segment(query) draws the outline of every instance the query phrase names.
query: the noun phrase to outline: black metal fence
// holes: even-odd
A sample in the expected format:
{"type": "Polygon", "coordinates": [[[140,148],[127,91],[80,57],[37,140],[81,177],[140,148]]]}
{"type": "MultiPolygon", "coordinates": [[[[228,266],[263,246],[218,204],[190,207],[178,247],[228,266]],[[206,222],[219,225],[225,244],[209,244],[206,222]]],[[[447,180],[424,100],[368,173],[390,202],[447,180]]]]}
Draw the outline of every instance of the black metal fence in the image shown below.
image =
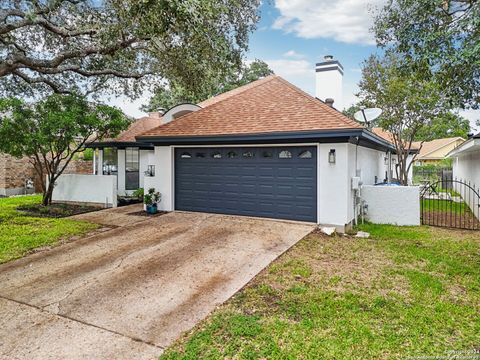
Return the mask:
{"type": "Polygon", "coordinates": [[[432,167],[414,166],[413,171],[413,180],[414,184],[419,185],[427,183],[435,182],[441,180],[446,180],[446,182],[453,180],[453,173],[452,168],[448,167],[432,167]]]}
{"type": "Polygon", "coordinates": [[[480,189],[468,182],[445,177],[437,181],[425,183],[422,187],[421,192],[421,216],[422,224],[444,227],[474,230],[480,230],[480,189]]]}

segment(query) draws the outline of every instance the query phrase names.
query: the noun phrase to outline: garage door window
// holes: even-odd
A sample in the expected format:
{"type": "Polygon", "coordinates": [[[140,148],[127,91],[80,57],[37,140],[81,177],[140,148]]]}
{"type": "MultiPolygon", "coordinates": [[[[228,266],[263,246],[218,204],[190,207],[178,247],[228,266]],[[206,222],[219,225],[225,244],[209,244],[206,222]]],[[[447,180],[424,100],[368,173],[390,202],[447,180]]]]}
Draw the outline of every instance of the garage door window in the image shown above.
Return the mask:
{"type": "Polygon", "coordinates": [[[184,159],[189,158],[190,158],[192,157],[190,153],[186,152],[185,152],[181,154],[181,158],[186,158],[184,159]]]}
{"type": "Polygon", "coordinates": [[[292,154],[291,152],[287,150],[284,150],[279,153],[279,158],[284,159],[288,159],[292,158],[292,154]]]}
{"type": "Polygon", "coordinates": [[[300,158],[304,159],[308,159],[312,158],[312,154],[309,150],[305,150],[305,151],[300,152],[299,157],[300,158]]]}
{"type": "Polygon", "coordinates": [[[213,152],[211,155],[211,157],[215,159],[219,159],[222,158],[222,154],[221,153],[217,151],[218,152],[213,152]]]}
{"type": "Polygon", "coordinates": [[[196,154],[196,158],[205,158],[205,153],[201,152],[197,152],[196,154]]]}
{"type": "Polygon", "coordinates": [[[273,157],[273,153],[270,151],[264,151],[262,155],[265,158],[271,158],[273,157]]]}
{"type": "Polygon", "coordinates": [[[252,158],[254,157],[254,153],[251,151],[247,151],[243,153],[243,157],[246,158],[252,158]]]}
{"type": "Polygon", "coordinates": [[[229,158],[233,158],[237,157],[237,153],[233,151],[229,151],[227,154],[228,159],[229,158]]]}

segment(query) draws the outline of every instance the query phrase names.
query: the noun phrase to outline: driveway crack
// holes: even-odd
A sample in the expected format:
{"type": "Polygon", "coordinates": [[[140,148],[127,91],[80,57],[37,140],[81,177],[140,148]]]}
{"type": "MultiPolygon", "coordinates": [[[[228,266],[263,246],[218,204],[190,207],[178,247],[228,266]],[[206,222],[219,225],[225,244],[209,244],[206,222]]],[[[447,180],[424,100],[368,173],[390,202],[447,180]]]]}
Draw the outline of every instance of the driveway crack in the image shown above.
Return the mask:
{"type": "Polygon", "coordinates": [[[154,343],[150,341],[144,340],[140,338],[128,335],[115,330],[110,329],[78,319],[62,314],[53,313],[38,306],[21,301],[13,299],[0,295],[1,299],[12,302],[35,309],[41,312],[47,313],[54,316],[71,321],[81,324],[85,326],[91,327],[119,336],[126,338],[132,341],[138,342],[146,345],[154,347],[162,351],[166,349],[165,348],[154,343]]]}

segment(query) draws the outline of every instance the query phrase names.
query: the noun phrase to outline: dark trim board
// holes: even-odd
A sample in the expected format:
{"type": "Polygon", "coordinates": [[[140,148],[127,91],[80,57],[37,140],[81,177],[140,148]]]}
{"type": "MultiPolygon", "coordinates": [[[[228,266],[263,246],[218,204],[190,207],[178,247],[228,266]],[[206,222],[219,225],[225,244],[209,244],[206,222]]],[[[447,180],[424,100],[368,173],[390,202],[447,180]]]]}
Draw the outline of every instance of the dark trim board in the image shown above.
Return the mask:
{"type": "Polygon", "coordinates": [[[342,64],[337,60],[330,60],[332,61],[328,61],[317,63],[316,62],[316,67],[321,66],[328,65],[332,65],[336,64],[337,65],[343,70],[344,68],[342,64]]]}
{"type": "Polygon", "coordinates": [[[318,68],[314,71],[319,72],[324,72],[328,71],[337,70],[343,75],[344,74],[342,69],[339,67],[334,66],[332,67],[328,67],[318,68]]]}
{"type": "Polygon", "coordinates": [[[158,146],[179,145],[222,145],[253,144],[304,143],[308,142],[317,143],[335,143],[350,142],[350,138],[357,137],[363,139],[373,147],[379,150],[394,150],[394,147],[388,142],[367,130],[363,129],[347,129],[343,130],[306,131],[298,132],[286,132],[236,135],[194,136],[159,136],[137,137],[138,142],[148,142],[158,146]]]}
{"type": "Polygon", "coordinates": [[[152,150],[154,149],[154,145],[146,142],[120,142],[111,141],[107,142],[95,142],[87,144],[86,145],[85,147],[90,148],[96,148],[100,149],[107,148],[111,148],[124,149],[130,147],[136,147],[140,149],[138,150],[152,150]]]}

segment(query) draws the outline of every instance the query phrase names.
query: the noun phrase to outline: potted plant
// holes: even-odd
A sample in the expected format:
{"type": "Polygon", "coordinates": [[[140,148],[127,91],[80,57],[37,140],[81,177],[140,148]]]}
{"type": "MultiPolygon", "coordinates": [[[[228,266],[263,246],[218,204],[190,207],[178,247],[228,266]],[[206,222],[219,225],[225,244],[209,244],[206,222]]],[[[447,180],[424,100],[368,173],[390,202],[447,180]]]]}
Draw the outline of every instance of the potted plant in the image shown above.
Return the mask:
{"type": "Polygon", "coordinates": [[[146,205],[146,210],[148,214],[156,214],[158,210],[157,204],[161,201],[161,196],[159,192],[156,192],[154,188],[149,188],[148,193],[144,195],[144,202],[146,205]]]}

